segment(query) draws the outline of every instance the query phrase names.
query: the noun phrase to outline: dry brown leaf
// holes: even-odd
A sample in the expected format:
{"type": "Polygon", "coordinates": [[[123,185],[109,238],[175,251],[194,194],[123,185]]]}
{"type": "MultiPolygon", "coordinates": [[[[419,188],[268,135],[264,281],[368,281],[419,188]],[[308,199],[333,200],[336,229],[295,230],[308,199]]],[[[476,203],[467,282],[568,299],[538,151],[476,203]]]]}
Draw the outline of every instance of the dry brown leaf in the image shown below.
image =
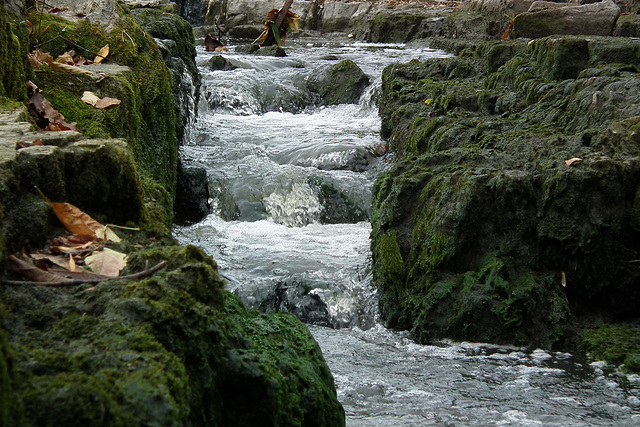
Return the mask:
{"type": "Polygon", "coordinates": [[[82,97],[82,101],[89,105],[93,106],[97,109],[103,109],[107,108],[111,106],[120,105],[121,100],[113,98],[108,97],[100,98],[92,92],[88,91],[85,91],[82,97]]]}
{"type": "Polygon", "coordinates": [[[69,52],[65,52],[65,53],[57,57],[55,60],[56,63],[70,65],[75,65],[75,63],[72,54],[69,52]]]}
{"type": "Polygon", "coordinates": [[[27,148],[27,147],[38,146],[43,146],[42,140],[38,138],[38,139],[35,140],[31,142],[21,141],[16,142],[16,149],[27,148]]]}
{"type": "Polygon", "coordinates": [[[71,271],[71,268],[68,256],[57,255],[42,253],[36,252],[38,253],[32,253],[28,255],[35,260],[45,260],[64,269],[71,271]]]}
{"type": "Polygon", "coordinates": [[[83,235],[96,236],[99,238],[119,242],[119,237],[111,230],[94,219],[70,203],[63,203],[49,202],[53,208],[56,215],[60,221],[71,233],[83,235]]]}
{"type": "Polygon", "coordinates": [[[71,272],[75,272],[76,270],[76,265],[75,260],[72,255],[73,254],[69,254],[69,269],[71,272]]]}
{"type": "Polygon", "coordinates": [[[35,69],[43,65],[53,63],[53,58],[48,52],[46,53],[39,49],[38,49],[28,55],[29,60],[31,64],[35,69]]]}
{"type": "Polygon", "coordinates": [[[20,276],[27,280],[37,282],[61,282],[65,280],[65,278],[56,274],[42,270],[37,267],[27,260],[21,259],[13,255],[9,255],[5,261],[5,268],[8,273],[20,276]]]}
{"type": "Polygon", "coordinates": [[[87,75],[91,75],[95,74],[91,71],[74,65],[70,65],[61,63],[52,62],[50,65],[52,68],[57,69],[68,71],[76,74],[87,75]]]}
{"type": "Polygon", "coordinates": [[[101,48],[94,60],[94,63],[98,64],[102,62],[109,54],[109,45],[107,44],[101,48]]]}
{"type": "Polygon", "coordinates": [[[93,106],[95,106],[98,101],[100,101],[100,98],[92,92],[88,91],[85,91],[82,96],[82,101],[87,104],[93,106]]]}
{"type": "MultiPolygon", "coordinates": [[[[27,85],[27,90],[30,113],[34,116],[37,125],[44,130],[73,130],[77,132],[76,123],[67,123],[64,116],[58,111],[54,109],[49,101],[41,94],[39,89],[35,84],[28,80],[27,85]]],[[[65,64],[57,64],[61,66],[65,64]]]]}
{"type": "Polygon", "coordinates": [[[93,62],[84,57],[80,56],[81,57],[74,58],[74,64],[75,66],[88,65],[92,64],[93,62]]]}
{"type": "Polygon", "coordinates": [[[565,161],[565,164],[568,166],[566,167],[570,167],[574,164],[583,160],[580,158],[575,157],[570,159],[569,159],[565,161]]]}
{"type": "Polygon", "coordinates": [[[104,97],[96,102],[96,104],[94,105],[96,109],[104,109],[113,106],[119,105],[121,104],[121,100],[113,98],[108,97],[104,97]]]}
{"type": "Polygon", "coordinates": [[[102,251],[93,254],[85,258],[85,264],[90,267],[93,272],[97,274],[112,277],[118,277],[121,271],[126,265],[126,254],[121,253],[105,247],[102,251]]]}

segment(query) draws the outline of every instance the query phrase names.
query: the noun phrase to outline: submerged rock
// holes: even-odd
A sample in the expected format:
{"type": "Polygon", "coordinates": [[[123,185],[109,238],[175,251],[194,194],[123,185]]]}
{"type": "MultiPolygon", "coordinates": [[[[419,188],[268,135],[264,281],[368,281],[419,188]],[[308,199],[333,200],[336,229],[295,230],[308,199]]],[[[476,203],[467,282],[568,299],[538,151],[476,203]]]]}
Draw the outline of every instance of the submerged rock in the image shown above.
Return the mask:
{"type": "Polygon", "coordinates": [[[640,41],[593,37],[549,37],[530,43],[523,41],[474,44],[456,57],[390,66],[383,72],[383,93],[380,109],[383,134],[388,137],[395,155],[395,168],[379,178],[374,189],[372,247],[375,282],[378,286],[383,317],[390,326],[410,330],[421,341],[444,337],[458,339],[550,347],[574,339],[572,320],[596,315],[614,322],[637,316],[639,270],[629,260],[636,259],[640,230],[637,204],[640,169],[637,129],[640,118],[638,61],[640,41]]]}
{"type": "Polygon", "coordinates": [[[323,104],[328,105],[332,105],[348,103],[357,103],[370,81],[368,76],[351,60],[344,60],[339,63],[325,69],[309,77],[307,84],[308,88],[319,95],[323,104]]]}

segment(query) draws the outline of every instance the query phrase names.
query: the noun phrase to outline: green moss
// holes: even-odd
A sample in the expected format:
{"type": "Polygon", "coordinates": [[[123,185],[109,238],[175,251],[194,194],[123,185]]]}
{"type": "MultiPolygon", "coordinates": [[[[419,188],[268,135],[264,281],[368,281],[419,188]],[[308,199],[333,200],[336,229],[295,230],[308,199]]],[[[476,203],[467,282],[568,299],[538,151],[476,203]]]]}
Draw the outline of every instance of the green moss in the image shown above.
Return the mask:
{"type": "Polygon", "coordinates": [[[603,360],[614,365],[619,365],[624,364],[625,369],[629,372],[640,372],[640,329],[636,327],[621,325],[608,324],[599,327],[586,330],[582,337],[581,345],[583,350],[589,353],[591,357],[597,360],[603,360]]]}
{"type": "MultiPolygon", "coordinates": [[[[337,401],[333,379],[317,345],[304,325],[292,315],[282,314],[268,316],[246,311],[238,299],[224,291],[213,260],[196,247],[163,246],[159,241],[156,247],[130,253],[127,271],[136,271],[165,259],[169,265],[152,277],[138,281],[113,281],[69,291],[34,287],[3,288],[1,298],[9,312],[5,320],[17,355],[16,364],[21,380],[15,387],[24,403],[26,425],[109,425],[130,426],[153,425],[237,426],[246,425],[344,425],[344,412],[337,401]],[[50,315],[41,316],[45,308],[50,315]]],[[[136,245],[125,241],[123,245],[136,245]]]]}
{"type": "Polygon", "coordinates": [[[2,71],[0,78],[0,95],[15,100],[22,101],[26,101],[26,83],[32,76],[32,71],[27,59],[28,47],[28,33],[26,25],[18,23],[17,19],[7,16],[7,12],[3,10],[0,13],[0,68],[2,71]]]}
{"type": "Polygon", "coordinates": [[[108,33],[84,21],[74,24],[47,14],[32,18],[50,29],[37,40],[55,57],[71,49],[78,51],[80,45],[90,53],[96,53],[103,45],[110,44],[110,54],[106,61],[127,66],[132,70],[116,74],[108,74],[106,78],[97,80],[83,75],[76,75],[63,71],[50,70],[46,66],[36,74],[36,82],[44,95],[66,118],[68,122],[77,122],[79,130],[89,137],[125,138],[144,173],[163,186],[169,197],[164,209],[171,213],[175,194],[177,158],[177,144],[175,113],[172,101],[172,78],[153,39],[129,16],[123,13],[121,25],[108,33]],[[89,106],[80,101],[84,91],[91,91],[102,97],[107,96],[122,100],[121,105],[101,110],[89,106]]]}
{"type": "Polygon", "coordinates": [[[382,310],[391,326],[409,328],[422,339],[444,336],[550,346],[563,341],[570,312],[579,317],[597,312],[609,319],[626,319],[633,315],[640,293],[635,286],[640,274],[628,261],[638,250],[637,190],[640,177],[635,130],[640,110],[631,94],[640,84],[638,74],[630,71],[635,60],[623,47],[633,47],[625,41],[612,41],[608,38],[590,38],[588,43],[581,37],[552,37],[528,44],[523,42],[466,44],[458,57],[392,65],[383,71],[380,113],[382,120],[381,133],[388,138],[395,155],[393,169],[380,177],[374,189],[372,245],[374,280],[379,287],[382,310]],[[404,264],[400,274],[379,255],[386,236],[394,236],[404,264]],[[503,263],[497,276],[484,270],[489,256],[503,263]],[[522,321],[529,317],[537,319],[537,332],[522,321]],[[391,271],[405,279],[397,284],[388,279],[391,271]],[[568,167],[565,161],[576,156],[584,162],[568,167]],[[563,273],[566,277],[566,294],[558,287],[563,273]],[[544,310],[545,316],[536,315],[535,310],[544,310]]]}
{"type": "Polygon", "coordinates": [[[6,427],[19,424],[19,415],[21,411],[20,403],[14,391],[16,381],[15,364],[15,356],[9,345],[7,338],[7,334],[2,327],[3,318],[6,314],[0,305],[0,426],[6,427]]]}

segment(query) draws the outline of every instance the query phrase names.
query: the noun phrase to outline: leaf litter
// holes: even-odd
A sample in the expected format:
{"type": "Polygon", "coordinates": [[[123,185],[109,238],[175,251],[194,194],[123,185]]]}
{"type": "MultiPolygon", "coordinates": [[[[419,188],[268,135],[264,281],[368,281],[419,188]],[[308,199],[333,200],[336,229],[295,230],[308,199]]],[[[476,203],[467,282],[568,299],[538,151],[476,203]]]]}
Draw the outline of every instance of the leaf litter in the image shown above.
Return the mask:
{"type": "Polygon", "coordinates": [[[129,276],[120,276],[120,272],[127,266],[127,255],[105,246],[109,242],[121,242],[120,237],[107,225],[102,224],[72,204],[68,203],[51,202],[40,190],[36,188],[41,195],[52,207],[56,216],[69,232],[68,234],[51,238],[43,249],[28,254],[24,253],[7,257],[5,267],[7,273],[23,278],[23,281],[2,280],[6,284],[26,284],[50,286],[65,286],[86,283],[97,283],[115,278],[123,278],[143,277],[154,272],[163,267],[167,263],[162,263],[129,276]]]}

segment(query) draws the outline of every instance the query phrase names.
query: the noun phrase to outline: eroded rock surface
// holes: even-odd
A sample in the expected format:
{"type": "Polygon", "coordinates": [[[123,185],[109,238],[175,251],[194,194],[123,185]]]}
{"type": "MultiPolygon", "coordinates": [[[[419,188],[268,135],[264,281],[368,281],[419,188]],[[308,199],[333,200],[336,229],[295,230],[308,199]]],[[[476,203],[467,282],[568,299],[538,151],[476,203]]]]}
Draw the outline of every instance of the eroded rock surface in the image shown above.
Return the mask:
{"type": "Polygon", "coordinates": [[[639,249],[640,218],[637,211],[640,170],[638,143],[640,116],[639,42],[635,40],[593,37],[549,37],[530,43],[523,41],[472,45],[457,57],[388,67],[383,74],[382,127],[396,155],[395,168],[378,180],[375,189],[372,242],[375,281],[379,287],[383,316],[390,326],[412,330],[415,337],[425,341],[442,337],[551,347],[572,338],[574,319],[597,317],[606,321],[630,319],[637,315],[639,270],[631,261],[639,249]]]}

